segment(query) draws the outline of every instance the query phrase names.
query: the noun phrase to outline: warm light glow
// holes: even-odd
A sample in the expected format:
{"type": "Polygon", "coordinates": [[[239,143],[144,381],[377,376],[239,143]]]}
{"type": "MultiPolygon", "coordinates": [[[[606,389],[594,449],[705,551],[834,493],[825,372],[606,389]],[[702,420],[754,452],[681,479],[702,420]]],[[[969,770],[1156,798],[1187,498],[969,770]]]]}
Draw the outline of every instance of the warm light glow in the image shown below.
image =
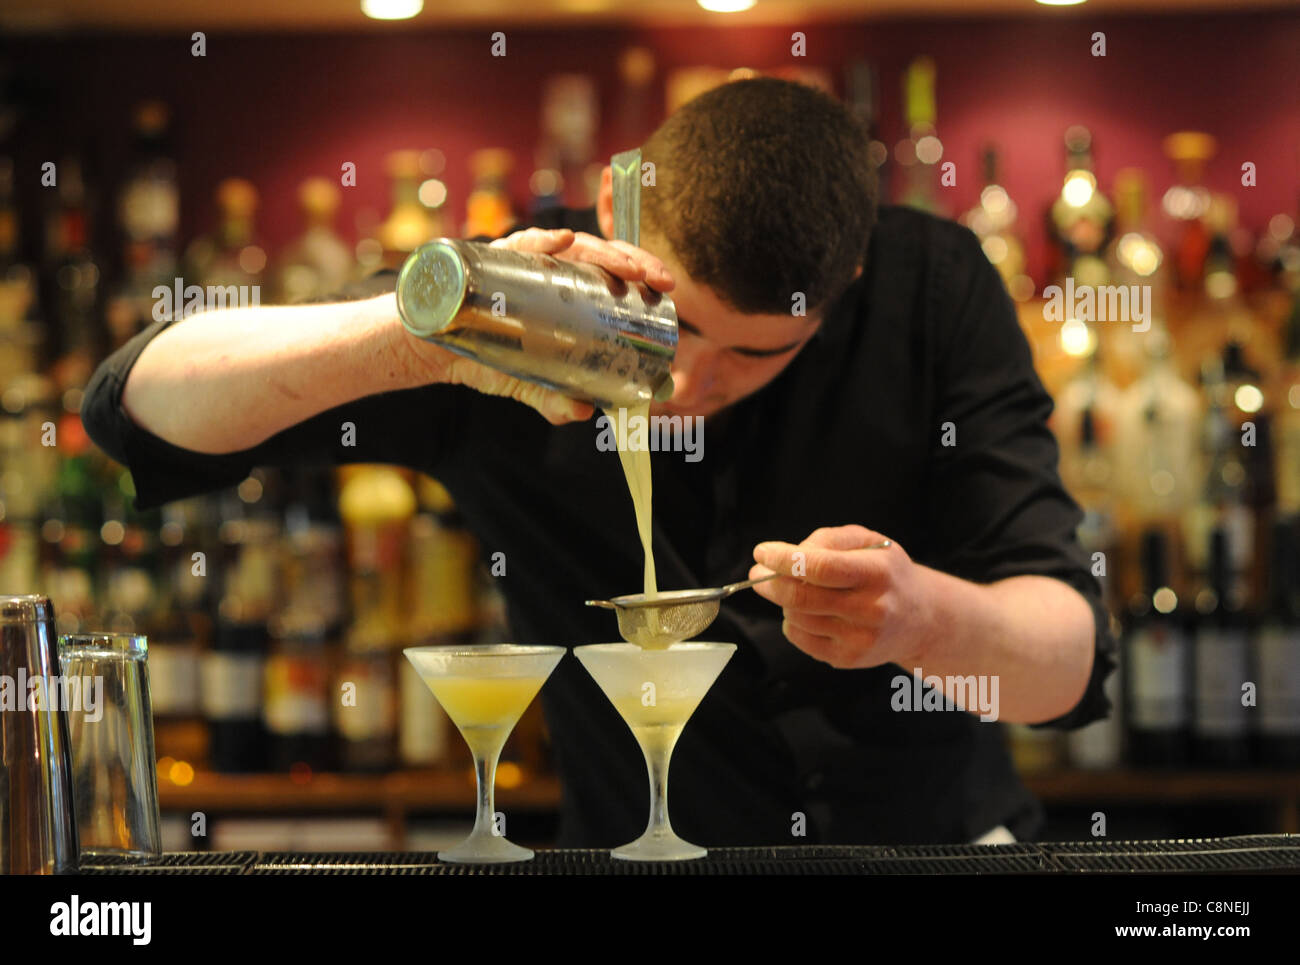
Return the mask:
{"type": "Polygon", "coordinates": [[[182,761],[178,761],[170,765],[167,770],[168,776],[172,783],[178,786],[187,786],[193,782],[195,775],[194,768],[188,762],[182,761]]]}
{"type": "Polygon", "coordinates": [[[1005,189],[997,185],[988,185],[981,191],[981,205],[991,215],[996,216],[1001,215],[1007,211],[1010,200],[1005,189]]]}
{"type": "Polygon", "coordinates": [[[502,762],[498,764],[496,775],[496,786],[509,789],[520,786],[523,781],[523,772],[519,765],[512,762],[502,762]]]}
{"type": "Polygon", "coordinates": [[[1087,1],[1085,0],[1036,0],[1040,5],[1053,6],[1065,6],[1078,5],[1087,1]]]}
{"type": "Polygon", "coordinates": [[[926,135],[916,141],[915,148],[917,158],[924,164],[933,164],[941,159],[943,152],[943,145],[935,135],[926,135]]]}
{"type": "Polygon", "coordinates": [[[992,264],[997,265],[1003,262],[1009,254],[1009,246],[1004,238],[999,235],[991,235],[982,242],[983,251],[992,264]]]}
{"type": "Polygon", "coordinates": [[[1227,298],[1233,296],[1237,290],[1237,282],[1235,276],[1229,271],[1215,271],[1208,274],[1205,281],[1205,290],[1212,298],[1227,298]]]}
{"type": "Polygon", "coordinates": [[[1160,587],[1153,595],[1153,603],[1156,610],[1163,614],[1168,614],[1174,611],[1177,606],[1177,597],[1173,590],[1167,587],[1160,587]]]}
{"type": "Polygon", "coordinates": [[[1254,413],[1260,410],[1264,402],[1262,391],[1257,387],[1251,384],[1241,384],[1234,393],[1234,402],[1241,411],[1248,413],[1254,413]]]}
{"type": "Polygon", "coordinates": [[[439,179],[430,179],[423,182],[418,188],[418,197],[421,203],[430,208],[437,208],[444,204],[447,198],[447,186],[439,179]]]}
{"type": "Polygon", "coordinates": [[[1122,236],[1117,246],[1116,253],[1119,260],[1137,274],[1146,277],[1154,273],[1161,263],[1162,256],[1159,248],[1147,238],[1135,231],[1122,236]]]}
{"type": "Polygon", "coordinates": [[[1079,319],[1070,318],[1062,326],[1060,336],[1060,343],[1063,351],[1068,355],[1074,357],[1082,357],[1088,355],[1095,343],[1093,334],[1087,325],[1079,319]]]}
{"type": "Polygon", "coordinates": [[[267,263],[267,254],[262,248],[255,245],[250,245],[241,249],[238,255],[238,263],[243,271],[252,275],[256,275],[262,272],[267,263]]]}
{"type": "Polygon", "coordinates": [[[361,11],[368,17],[379,20],[399,20],[412,18],[421,12],[423,8],[423,0],[361,0],[361,11]]]}
{"type": "Polygon", "coordinates": [[[1063,186],[1062,196],[1066,203],[1073,207],[1083,207],[1092,199],[1096,186],[1096,181],[1091,172],[1077,170],[1069,173],[1063,186]]]}
{"type": "Polygon", "coordinates": [[[752,8],[756,0],[697,0],[698,5],[706,11],[723,13],[738,12],[752,8]]]}

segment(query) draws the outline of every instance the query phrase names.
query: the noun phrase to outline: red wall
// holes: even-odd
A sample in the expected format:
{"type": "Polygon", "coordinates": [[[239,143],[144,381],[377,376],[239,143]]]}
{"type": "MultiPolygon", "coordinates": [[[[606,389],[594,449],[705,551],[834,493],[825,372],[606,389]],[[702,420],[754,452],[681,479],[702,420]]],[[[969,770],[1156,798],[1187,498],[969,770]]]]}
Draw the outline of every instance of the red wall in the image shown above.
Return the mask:
{"type": "Polygon", "coordinates": [[[1207,181],[1239,198],[1243,223],[1257,232],[1276,211],[1295,212],[1300,181],[1300,15],[1275,14],[1119,19],[1038,10],[1019,20],[876,22],[779,28],[550,31],[508,30],[508,57],[490,57],[488,30],[341,35],[209,35],[207,58],[191,58],[189,35],[0,39],[0,62],[16,69],[15,82],[41,105],[22,120],[17,148],[23,206],[35,208],[39,163],[85,141],[106,188],[120,176],[132,103],[159,94],[173,103],[179,121],[184,238],[208,225],[214,183],[235,173],[251,179],[262,191],[261,231],[274,248],[299,231],[294,188],[308,174],[334,174],[345,159],[358,163],[358,186],[346,192],[340,227],[351,238],[357,208],[388,209],[382,157],[395,148],[437,146],[447,153],[451,211],[459,225],[469,185],[467,154],[482,146],[507,146],[519,160],[513,192],[523,202],[537,138],[542,82],[550,73],[577,70],[596,76],[602,104],[600,151],[604,156],[637,143],[662,117],[663,75],[678,66],[767,67],[788,64],[791,30],[807,33],[807,64],[829,67],[839,84],[847,61],[863,55],[878,63],[883,86],[882,134],[891,146],[901,132],[900,75],[912,56],[931,54],[938,67],[938,130],[948,158],[958,163],[958,184],[945,195],[955,212],[970,206],[979,191],[978,150],[987,139],[1002,145],[1004,183],[1021,206],[1021,226],[1030,241],[1030,269],[1041,286],[1046,256],[1042,214],[1059,186],[1063,163],[1062,132],[1072,122],[1091,127],[1101,186],[1107,189],[1119,167],[1146,168],[1158,195],[1173,173],[1160,148],[1161,136],[1178,129],[1206,129],[1220,140],[1207,181]],[[658,60],[651,116],[616,124],[618,54],[632,43],[650,46],[658,60]],[[1258,167],[1258,187],[1240,186],[1240,164],[1249,159],[1258,167]],[[1107,35],[1108,57],[1092,58],[1090,34],[1100,29],[1107,35]]]}

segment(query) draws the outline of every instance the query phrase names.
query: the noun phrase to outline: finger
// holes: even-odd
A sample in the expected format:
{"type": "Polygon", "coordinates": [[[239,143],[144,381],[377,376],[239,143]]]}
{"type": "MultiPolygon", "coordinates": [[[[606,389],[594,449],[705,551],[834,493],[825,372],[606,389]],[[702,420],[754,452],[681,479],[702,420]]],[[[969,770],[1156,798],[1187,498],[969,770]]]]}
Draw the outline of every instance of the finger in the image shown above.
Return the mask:
{"type": "Polygon", "coordinates": [[[839,616],[815,614],[800,610],[786,609],[783,614],[786,623],[808,633],[838,640],[845,640],[851,635],[859,632],[859,628],[839,616]]]}
{"type": "Polygon", "coordinates": [[[643,267],[645,274],[644,280],[651,287],[660,291],[671,291],[675,286],[675,281],[661,260],[646,250],[619,239],[611,239],[607,243],[617,248],[643,267]]]}
{"type": "Polygon", "coordinates": [[[564,256],[569,259],[598,265],[624,281],[641,281],[645,279],[646,269],[638,262],[610,242],[582,232],[578,232],[569,251],[564,256]]]}
{"type": "Polygon", "coordinates": [[[543,229],[533,227],[492,241],[489,246],[504,247],[519,251],[553,254],[568,248],[573,244],[575,233],[572,229],[543,229]]]}
{"type": "Polygon", "coordinates": [[[795,609],[813,614],[832,615],[850,612],[855,604],[855,591],[817,586],[796,578],[778,577],[777,579],[754,585],[754,592],[773,603],[784,608],[795,609]]]}
{"type": "Polygon", "coordinates": [[[836,659],[839,652],[839,646],[833,639],[817,634],[811,633],[791,624],[787,621],[782,622],[782,633],[791,643],[804,652],[816,659],[834,665],[836,659]]]}
{"type": "Polygon", "coordinates": [[[824,527],[816,530],[799,545],[803,547],[813,547],[837,550],[851,550],[864,548],[887,540],[884,535],[861,525],[851,524],[834,527],[824,527]]]}
{"type": "Polygon", "coordinates": [[[880,584],[888,571],[888,561],[879,557],[881,550],[844,551],[814,548],[805,543],[796,546],[786,543],[759,543],[754,550],[754,556],[757,561],[773,570],[803,582],[822,587],[841,589],[872,587],[880,584]]]}

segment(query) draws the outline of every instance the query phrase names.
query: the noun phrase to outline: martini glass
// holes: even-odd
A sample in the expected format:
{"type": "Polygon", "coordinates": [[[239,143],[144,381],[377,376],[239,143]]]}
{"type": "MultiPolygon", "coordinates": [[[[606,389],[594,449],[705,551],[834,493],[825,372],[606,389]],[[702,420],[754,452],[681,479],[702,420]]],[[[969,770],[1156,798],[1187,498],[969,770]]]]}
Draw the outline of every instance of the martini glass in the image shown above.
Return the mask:
{"type": "Polygon", "coordinates": [[[494,784],[498,758],[510,732],[565,653],[563,647],[503,645],[433,646],[406,648],[403,652],[458,728],[474,757],[478,790],[475,822],[471,835],[450,850],[437,852],[440,861],[461,863],[500,863],[533,859],[534,851],[515,845],[494,831],[494,784]]]}
{"type": "Polygon", "coordinates": [[[678,642],[665,649],[644,649],[632,643],[599,644],[575,647],[574,652],[631,729],[646,759],[650,785],[650,813],[647,828],[641,837],[610,852],[614,858],[648,861],[684,860],[705,857],[707,849],[688,843],[674,833],[668,816],[667,781],[671,754],[683,727],[736,649],[734,643],[678,642]]]}

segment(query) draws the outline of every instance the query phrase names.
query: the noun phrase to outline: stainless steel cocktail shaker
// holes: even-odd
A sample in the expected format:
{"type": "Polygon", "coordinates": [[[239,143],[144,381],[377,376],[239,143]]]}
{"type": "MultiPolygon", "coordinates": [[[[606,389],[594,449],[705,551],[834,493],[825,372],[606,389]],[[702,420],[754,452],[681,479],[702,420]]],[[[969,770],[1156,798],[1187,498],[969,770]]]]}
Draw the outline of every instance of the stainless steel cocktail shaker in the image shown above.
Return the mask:
{"type": "Polygon", "coordinates": [[[73,873],[77,870],[78,841],[71,782],[71,752],[66,717],[53,698],[62,690],[49,686],[61,673],[52,603],[46,596],[0,596],[0,686],[8,691],[7,699],[0,693],[0,874],[73,873]]]}
{"type": "Polygon", "coordinates": [[[442,238],[418,248],[403,265],[397,283],[397,305],[404,325],[411,333],[504,372],[608,409],[670,398],[673,388],[669,367],[675,355],[678,335],[675,307],[669,297],[640,283],[625,283],[597,266],[564,261],[547,255],[518,252],[484,243],[442,238]]]}

